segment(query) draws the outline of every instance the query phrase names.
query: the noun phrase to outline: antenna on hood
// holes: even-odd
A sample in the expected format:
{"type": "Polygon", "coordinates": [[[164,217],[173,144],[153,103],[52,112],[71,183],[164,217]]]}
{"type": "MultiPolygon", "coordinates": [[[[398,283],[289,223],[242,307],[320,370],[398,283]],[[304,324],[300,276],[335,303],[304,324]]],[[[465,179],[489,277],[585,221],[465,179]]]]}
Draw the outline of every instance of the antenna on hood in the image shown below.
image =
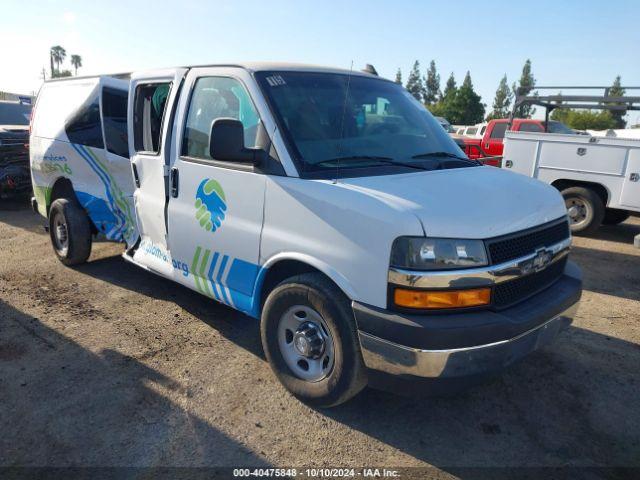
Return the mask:
{"type": "Polygon", "coordinates": [[[340,131],[340,135],[338,141],[338,158],[336,164],[336,175],[334,183],[337,183],[339,176],[340,161],[340,157],[342,154],[342,143],[344,131],[345,118],[350,87],[351,78],[353,70],[353,61],[352,59],[346,86],[341,119],[340,131]]]}

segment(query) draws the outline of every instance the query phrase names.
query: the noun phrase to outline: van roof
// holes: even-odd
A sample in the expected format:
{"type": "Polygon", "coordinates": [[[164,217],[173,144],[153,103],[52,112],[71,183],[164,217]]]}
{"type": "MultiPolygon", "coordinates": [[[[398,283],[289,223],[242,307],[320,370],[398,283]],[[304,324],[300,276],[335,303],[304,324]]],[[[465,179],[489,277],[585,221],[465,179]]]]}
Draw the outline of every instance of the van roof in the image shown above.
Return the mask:
{"type": "MultiPolygon", "coordinates": [[[[266,71],[289,71],[312,72],[334,73],[341,74],[349,74],[368,77],[382,78],[360,70],[353,69],[353,70],[331,67],[307,64],[283,62],[243,62],[245,63],[223,64],[206,64],[182,66],[179,68],[185,68],[189,69],[193,68],[212,67],[232,67],[245,69],[251,72],[266,71]]],[[[123,72],[125,73],[102,74],[56,78],[47,80],[45,83],[52,82],[60,82],[105,77],[110,77],[118,79],[129,80],[133,72],[123,72]]],[[[144,69],[143,71],[152,71],[158,69],[144,69]]]]}
{"type": "Polygon", "coordinates": [[[320,72],[329,73],[350,74],[372,77],[376,76],[355,68],[352,70],[347,69],[317,65],[287,62],[245,62],[236,64],[210,64],[186,66],[183,68],[211,67],[224,66],[242,68],[252,72],[263,71],[289,71],[320,72]]]}
{"type": "Polygon", "coordinates": [[[81,76],[71,76],[67,77],[51,78],[45,81],[44,83],[57,82],[61,82],[79,80],[83,80],[104,77],[108,77],[125,80],[130,80],[132,72],[126,72],[124,73],[100,74],[81,76]]]}

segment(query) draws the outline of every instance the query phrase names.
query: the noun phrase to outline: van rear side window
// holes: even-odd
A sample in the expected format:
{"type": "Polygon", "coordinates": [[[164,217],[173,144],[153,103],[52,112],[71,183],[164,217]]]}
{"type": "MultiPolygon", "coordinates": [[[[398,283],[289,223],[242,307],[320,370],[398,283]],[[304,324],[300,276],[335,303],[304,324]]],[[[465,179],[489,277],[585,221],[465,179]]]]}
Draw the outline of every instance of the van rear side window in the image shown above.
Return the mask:
{"type": "Polygon", "coordinates": [[[127,110],[128,92],[107,87],[104,87],[102,95],[102,103],[104,127],[106,147],[108,151],[116,155],[127,158],[129,157],[128,148],[127,121],[127,110]]]}
{"type": "Polygon", "coordinates": [[[143,85],[138,86],[136,90],[134,109],[134,147],[137,152],[159,153],[160,149],[162,125],[171,83],[168,82],[143,85]]]}
{"type": "Polygon", "coordinates": [[[86,102],[68,118],[65,124],[65,130],[70,142],[87,146],[99,148],[104,148],[100,116],[100,110],[97,96],[91,102],[86,102]]]}

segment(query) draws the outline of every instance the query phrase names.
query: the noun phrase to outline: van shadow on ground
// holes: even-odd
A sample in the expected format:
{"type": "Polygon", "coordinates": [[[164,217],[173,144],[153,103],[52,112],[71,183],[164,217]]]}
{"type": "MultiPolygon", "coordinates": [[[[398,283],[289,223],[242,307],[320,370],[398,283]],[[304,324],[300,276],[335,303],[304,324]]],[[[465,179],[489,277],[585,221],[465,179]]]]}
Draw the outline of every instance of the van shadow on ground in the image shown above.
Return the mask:
{"type": "MultiPolygon", "coordinates": [[[[638,345],[579,328],[572,327],[561,335],[556,343],[516,364],[501,377],[465,393],[446,398],[404,397],[368,389],[350,402],[334,409],[320,411],[326,416],[377,439],[403,452],[463,478],[470,472],[451,466],[542,465],[640,465],[640,411],[634,408],[640,377],[637,367],[640,361],[640,349],[638,345]]],[[[154,298],[170,299],[241,347],[263,359],[258,322],[174,283],[151,274],[125,262],[119,257],[108,257],[77,267],[78,271],[154,298]]]]}
{"type": "Polygon", "coordinates": [[[163,466],[167,465],[208,466],[268,465],[263,459],[196,416],[168,400],[159,392],[163,390],[180,391],[182,386],[134,359],[112,350],[104,350],[95,354],[46,326],[38,320],[0,301],[0,382],[2,394],[0,413],[0,466],[163,466]]]}
{"type": "Polygon", "coordinates": [[[12,198],[10,199],[0,199],[0,222],[19,228],[36,233],[44,233],[44,227],[46,219],[31,211],[28,198],[12,198]]]}
{"type": "Polygon", "coordinates": [[[85,264],[74,267],[79,272],[152,298],[173,302],[192,315],[205,323],[223,336],[261,359],[265,359],[260,340],[259,324],[256,320],[170,280],[157,276],[123,260],[119,255],[91,260],[85,264]],[[251,331],[251,335],[246,334],[251,331]]]}
{"type": "MultiPolygon", "coordinates": [[[[637,368],[640,357],[639,345],[571,326],[553,344],[515,364],[495,380],[458,395],[436,398],[400,397],[390,393],[367,390],[351,402],[323,412],[329,417],[461,478],[469,476],[495,478],[496,471],[472,472],[460,467],[610,466],[640,467],[640,411],[637,407],[637,392],[640,385],[640,374],[637,368]]],[[[520,477],[525,471],[512,474],[520,477]]]]}
{"type": "Polygon", "coordinates": [[[582,268],[584,277],[584,289],[586,290],[632,300],[640,301],[640,254],[636,255],[582,247],[573,245],[570,258],[582,268]]]}

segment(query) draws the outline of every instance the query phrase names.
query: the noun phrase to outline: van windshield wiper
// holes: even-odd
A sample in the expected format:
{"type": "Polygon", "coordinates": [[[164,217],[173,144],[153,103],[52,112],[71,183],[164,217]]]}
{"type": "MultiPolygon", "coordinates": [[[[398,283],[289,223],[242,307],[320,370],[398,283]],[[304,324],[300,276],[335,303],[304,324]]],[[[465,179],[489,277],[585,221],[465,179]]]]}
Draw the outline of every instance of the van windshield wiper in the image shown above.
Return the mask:
{"type": "Polygon", "coordinates": [[[394,165],[417,169],[422,170],[431,170],[422,166],[413,164],[395,161],[393,158],[389,157],[380,156],[364,155],[350,155],[330,159],[320,162],[316,165],[326,165],[330,163],[355,161],[362,160],[370,160],[378,162],[383,164],[394,165]]]}
{"type": "Polygon", "coordinates": [[[419,159],[437,157],[444,157],[453,158],[470,162],[472,162],[471,160],[465,157],[460,156],[450,152],[442,151],[435,151],[433,152],[427,152],[419,154],[414,155],[410,158],[415,159],[419,159]]]}

